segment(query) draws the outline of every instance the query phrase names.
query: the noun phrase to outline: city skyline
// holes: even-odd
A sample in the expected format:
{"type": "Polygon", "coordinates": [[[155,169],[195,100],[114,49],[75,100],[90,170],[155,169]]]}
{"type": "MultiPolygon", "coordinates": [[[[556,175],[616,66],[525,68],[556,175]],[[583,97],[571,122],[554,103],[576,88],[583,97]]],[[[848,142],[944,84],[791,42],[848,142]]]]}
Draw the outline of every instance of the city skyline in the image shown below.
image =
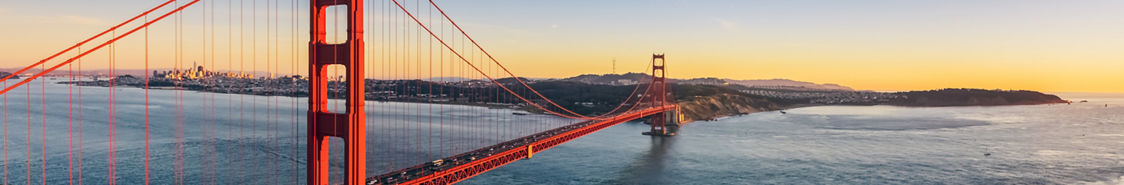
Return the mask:
{"type": "MultiPolygon", "coordinates": [[[[535,78],[560,78],[589,73],[611,73],[614,58],[617,72],[642,72],[652,52],[667,53],[670,66],[676,66],[668,75],[673,78],[715,77],[737,79],[762,79],[781,78],[820,83],[836,83],[856,88],[882,91],[951,88],[1018,89],[1075,92],[1124,92],[1124,53],[1124,25],[1124,20],[1112,19],[1123,14],[1113,8],[1124,4],[1117,1],[1083,1],[1079,3],[1052,1],[871,1],[849,2],[787,1],[721,1],[699,2],[675,1],[547,2],[492,2],[438,1],[498,59],[516,73],[542,75],[535,78]]],[[[11,38],[1,49],[0,68],[16,68],[30,64],[138,12],[108,10],[119,8],[129,10],[153,7],[157,2],[110,1],[54,3],[50,11],[36,11],[44,7],[38,2],[0,2],[0,23],[17,28],[0,30],[4,35],[25,35],[11,38]]],[[[216,66],[215,70],[260,71],[272,61],[277,73],[296,72],[303,75],[305,67],[292,68],[290,51],[304,52],[307,41],[307,6],[298,2],[297,29],[291,29],[288,20],[272,20],[282,23],[273,35],[277,53],[258,46],[258,55],[270,54],[279,57],[259,56],[256,60],[243,56],[242,63],[227,62],[227,55],[235,55],[222,39],[228,39],[226,19],[214,22],[219,50],[215,61],[201,57],[197,52],[185,52],[184,66],[195,61],[216,66]]],[[[138,66],[143,54],[119,54],[118,66],[138,66]]],[[[185,24],[202,24],[202,7],[185,10],[185,24]]],[[[103,53],[91,55],[85,69],[106,68],[103,53]]],[[[151,31],[167,40],[173,25],[166,22],[154,25],[151,31]]],[[[231,1],[214,5],[218,14],[226,13],[224,6],[256,3],[260,6],[269,1],[231,1]]],[[[141,37],[135,35],[121,42],[123,50],[136,51],[141,37]]],[[[243,25],[244,31],[231,34],[245,33],[245,44],[268,42],[263,38],[249,38],[251,26],[243,25]]],[[[199,50],[201,36],[189,36],[184,48],[199,50]]],[[[282,15],[289,13],[288,2],[281,2],[277,10],[261,8],[282,15]]],[[[169,61],[171,52],[155,52],[152,61],[169,61]]],[[[173,68],[169,63],[153,63],[153,69],[173,68]]],[[[172,51],[172,46],[153,46],[153,50],[172,51]]],[[[302,63],[306,55],[298,55],[295,62],[302,63]]],[[[385,4],[371,4],[378,11],[385,4]]]]}

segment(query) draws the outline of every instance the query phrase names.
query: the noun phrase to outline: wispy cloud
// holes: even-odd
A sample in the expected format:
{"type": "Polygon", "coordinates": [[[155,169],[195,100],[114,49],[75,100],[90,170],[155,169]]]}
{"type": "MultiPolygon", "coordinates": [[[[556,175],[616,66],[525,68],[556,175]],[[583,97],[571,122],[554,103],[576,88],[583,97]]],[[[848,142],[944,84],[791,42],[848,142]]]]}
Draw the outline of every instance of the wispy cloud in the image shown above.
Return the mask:
{"type": "Polygon", "coordinates": [[[727,31],[736,31],[738,24],[735,22],[728,20],[716,17],[711,18],[718,23],[720,27],[727,31]]]}

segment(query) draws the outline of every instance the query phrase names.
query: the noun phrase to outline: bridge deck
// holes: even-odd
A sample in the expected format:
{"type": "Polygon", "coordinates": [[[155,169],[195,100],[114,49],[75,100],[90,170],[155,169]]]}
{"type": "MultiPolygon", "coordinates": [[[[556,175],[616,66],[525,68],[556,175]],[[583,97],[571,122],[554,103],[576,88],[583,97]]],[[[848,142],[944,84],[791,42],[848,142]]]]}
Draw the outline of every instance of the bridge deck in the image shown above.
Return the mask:
{"type": "Polygon", "coordinates": [[[510,163],[520,159],[529,158],[534,154],[596,131],[624,122],[667,111],[675,110],[674,104],[661,107],[656,107],[623,113],[606,120],[594,120],[581,122],[553,129],[464,153],[445,158],[439,161],[428,162],[400,170],[368,178],[366,184],[452,184],[480,174],[510,163]]]}

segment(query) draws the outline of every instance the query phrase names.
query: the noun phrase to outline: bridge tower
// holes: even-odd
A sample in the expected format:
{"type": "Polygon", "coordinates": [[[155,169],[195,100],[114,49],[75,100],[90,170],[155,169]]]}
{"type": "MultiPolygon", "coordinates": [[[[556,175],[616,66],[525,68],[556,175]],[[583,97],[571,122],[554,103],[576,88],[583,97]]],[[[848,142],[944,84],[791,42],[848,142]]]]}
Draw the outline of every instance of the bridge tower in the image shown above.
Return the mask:
{"type": "MultiPolygon", "coordinates": [[[[670,104],[667,100],[668,88],[667,88],[665,68],[665,59],[664,54],[653,54],[652,59],[652,76],[653,80],[651,85],[654,92],[651,94],[650,98],[652,106],[662,107],[670,104]]],[[[642,133],[645,135],[660,136],[673,136],[674,132],[669,132],[667,125],[669,115],[676,115],[674,114],[669,114],[666,112],[651,115],[650,123],[651,131],[642,133]]]]}
{"type": "Polygon", "coordinates": [[[323,185],[328,184],[329,137],[341,137],[345,145],[346,173],[344,184],[365,184],[366,172],[366,138],[364,102],[365,95],[364,84],[363,4],[363,0],[310,0],[311,20],[309,51],[309,102],[307,130],[308,137],[307,160],[307,184],[323,185]],[[327,70],[328,65],[339,65],[346,68],[346,109],[344,113],[332,113],[327,108],[327,70]],[[328,44],[326,37],[326,7],[339,5],[346,7],[346,41],[338,44],[328,44]]]}

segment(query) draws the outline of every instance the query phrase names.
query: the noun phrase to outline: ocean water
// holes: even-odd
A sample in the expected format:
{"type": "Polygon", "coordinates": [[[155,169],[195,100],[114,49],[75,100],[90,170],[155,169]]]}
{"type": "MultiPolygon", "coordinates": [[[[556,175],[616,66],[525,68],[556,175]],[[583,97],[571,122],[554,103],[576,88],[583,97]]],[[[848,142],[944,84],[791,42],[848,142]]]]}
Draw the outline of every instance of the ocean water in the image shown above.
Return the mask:
{"type": "MultiPolygon", "coordinates": [[[[810,107],[787,110],[787,114],[764,112],[706,122],[698,122],[684,126],[678,136],[667,138],[655,138],[639,135],[647,126],[639,123],[629,123],[615,126],[538,154],[529,160],[523,160],[468,180],[463,184],[1124,184],[1124,96],[1102,96],[1087,98],[1088,103],[1021,106],[913,108],[887,106],[832,106],[810,107]]],[[[1083,100],[1080,94],[1068,96],[1062,95],[1074,101],[1083,100]]]]}
{"type": "MultiPolygon", "coordinates": [[[[1117,184],[1124,183],[1124,96],[1109,95],[1095,96],[1077,94],[1063,97],[1072,100],[1088,99],[1089,104],[1021,106],[916,108],[884,106],[823,106],[787,110],[788,114],[765,112],[685,125],[677,137],[657,138],[640,135],[648,126],[634,121],[609,128],[463,182],[467,184],[1117,184]]],[[[180,180],[186,184],[304,184],[305,99],[163,90],[151,90],[149,101],[149,179],[152,184],[172,184],[180,180]],[[182,130],[182,139],[177,139],[177,130],[182,130]]],[[[80,181],[86,184],[105,184],[109,179],[109,88],[82,87],[81,107],[67,96],[72,89],[49,80],[33,82],[30,91],[23,87],[6,94],[4,144],[5,183],[58,184],[80,181]]],[[[409,103],[368,102],[368,174],[380,174],[576,121],[540,115],[515,116],[509,110],[464,106],[409,103]]],[[[115,97],[115,181],[122,184],[144,183],[144,92],[141,88],[114,88],[115,97]]],[[[339,181],[343,166],[342,155],[332,155],[332,181],[339,181]]],[[[333,140],[332,154],[341,154],[341,145],[333,140]]],[[[328,106],[340,111],[338,101],[328,106]]]]}

